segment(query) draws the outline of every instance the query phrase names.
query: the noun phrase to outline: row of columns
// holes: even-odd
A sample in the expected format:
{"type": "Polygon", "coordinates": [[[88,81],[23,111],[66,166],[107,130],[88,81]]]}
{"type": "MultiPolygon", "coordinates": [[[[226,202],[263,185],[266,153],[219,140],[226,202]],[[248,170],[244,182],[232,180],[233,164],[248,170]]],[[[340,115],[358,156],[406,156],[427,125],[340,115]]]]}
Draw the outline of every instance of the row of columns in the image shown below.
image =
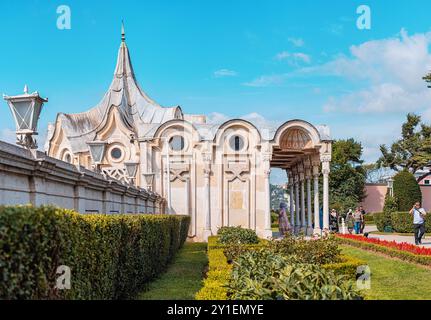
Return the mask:
{"type": "Polygon", "coordinates": [[[306,159],[293,167],[287,171],[288,176],[290,200],[290,221],[295,233],[303,233],[307,235],[318,234],[322,233],[320,226],[319,179],[320,175],[320,164],[322,164],[323,184],[323,224],[322,222],[323,231],[327,232],[329,228],[329,160],[317,158],[306,159]],[[314,229],[313,227],[314,220],[314,229]]]}

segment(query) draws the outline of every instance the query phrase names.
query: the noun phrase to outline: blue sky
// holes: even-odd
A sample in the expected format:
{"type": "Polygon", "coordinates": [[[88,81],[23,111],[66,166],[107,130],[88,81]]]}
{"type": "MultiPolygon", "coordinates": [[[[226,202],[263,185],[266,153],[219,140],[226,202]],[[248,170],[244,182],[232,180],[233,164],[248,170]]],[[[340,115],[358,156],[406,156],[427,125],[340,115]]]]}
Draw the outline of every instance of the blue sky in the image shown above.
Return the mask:
{"type": "MultiPolygon", "coordinates": [[[[299,118],[318,124],[330,125],[334,138],[354,137],[363,143],[365,160],[374,161],[379,156],[378,145],[392,142],[399,134],[400,126],[409,110],[423,115],[424,120],[431,121],[431,92],[420,79],[431,67],[431,21],[429,17],[431,1],[357,1],[341,0],[261,1],[239,0],[196,1],[72,1],[0,1],[0,36],[2,40],[0,55],[0,93],[17,94],[22,92],[24,84],[48,97],[49,101],[41,116],[39,132],[43,133],[48,123],[54,121],[58,112],[82,112],[97,104],[110,84],[120,41],[120,20],[125,19],[127,41],[138,80],[145,91],[163,106],[180,105],[186,113],[207,113],[212,120],[233,117],[243,117],[273,123],[299,118]],[[72,30],[57,30],[57,7],[64,4],[71,8],[72,30]],[[359,30],[356,25],[358,5],[367,4],[371,10],[371,30],[359,30]]],[[[0,139],[11,140],[13,126],[6,103],[0,102],[0,139]]]]}

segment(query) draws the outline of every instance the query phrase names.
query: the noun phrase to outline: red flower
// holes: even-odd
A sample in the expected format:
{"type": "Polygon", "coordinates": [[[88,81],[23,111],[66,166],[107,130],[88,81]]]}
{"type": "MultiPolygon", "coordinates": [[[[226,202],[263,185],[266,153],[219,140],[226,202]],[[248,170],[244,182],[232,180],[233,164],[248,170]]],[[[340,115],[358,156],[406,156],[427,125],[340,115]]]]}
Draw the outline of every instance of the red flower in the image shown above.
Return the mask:
{"type": "Polygon", "coordinates": [[[343,235],[341,234],[337,234],[337,237],[349,239],[383,246],[390,248],[408,252],[412,253],[416,255],[422,255],[431,256],[431,249],[427,248],[419,247],[405,242],[399,243],[392,241],[383,240],[376,238],[369,238],[361,236],[347,234],[343,235]]]}

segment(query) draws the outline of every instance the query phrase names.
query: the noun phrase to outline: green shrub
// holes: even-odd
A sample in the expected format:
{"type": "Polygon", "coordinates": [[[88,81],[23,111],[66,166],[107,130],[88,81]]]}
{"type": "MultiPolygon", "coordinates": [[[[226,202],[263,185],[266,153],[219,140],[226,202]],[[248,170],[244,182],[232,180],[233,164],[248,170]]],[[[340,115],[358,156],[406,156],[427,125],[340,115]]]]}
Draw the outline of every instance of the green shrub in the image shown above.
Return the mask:
{"type": "Polygon", "coordinates": [[[378,230],[378,231],[383,232],[384,230],[385,225],[387,224],[385,214],[382,212],[377,212],[379,213],[374,213],[373,216],[374,221],[378,230]]]}
{"type": "Polygon", "coordinates": [[[321,265],[330,263],[339,262],[339,259],[341,250],[338,248],[338,244],[336,239],[332,237],[309,240],[305,240],[303,237],[295,237],[287,234],[282,240],[276,241],[272,241],[270,245],[270,251],[286,256],[295,255],[300,263],[304,263],[321,265]]]}
{"type": "Polygon", "coordinates": [[[234,300],[338,300],[361,299],[359,292],[354,287],[352,281],[347,281],[345,277],[336,275],[331,271],[316,265],[310,264],[303,264],[295,262],[293,257],[287,257],[281,254],[275,254],[266,250],[244,252],[235,262],[228,288],[228,298],[234,300]]]}
{"type": "Polygon", "coordinates": [[[364,215],[364,220],[366,224],[373,224],[374,222],[374,213],[368,213],[364,215]]]}
{"type": "Polygon", "coordinates": [[[81,215],[72,211],[50,207],[35,208],[30,206],[0,207],[0,294],[0,299],[120,299],[133,297],[138,291],[142,290],[146,283],[161,273],[186,238],[190,221],[190,217],[178,216],[144,215],[81,215]],[[64,265],[71,269],[71,289],[58,291],[55,287],[57,276],[57,268],[64,265]]]}
{"type": "MultiPolygon", "coordinates": [[[[414,232],[413,223],[413,216],[408,212],[394,212],[391,216],[392,225],[395,232],[402,233],[410,233],[414,232]]],[[[425,219],[425,226],[426,232],[431,232],[431,220],[429,219],[425,219]]]]}
{"type": "Polygon", "coordinates": [[[211,248],[209,245],[208,250],[208,258],[209,264],[208,268],[207,277],[203,282],[203,286],[201,290],[195,295],[195,300],[227,300],[227,287],[226,287],[230,277],[232,266],[228,262],[226,257],[223,252],[223,249],[215,248],[217,249],[211,248]]]}
{"type": "Polygon", "coordinates": [[[259,243],[259,239],[255,231],[249,229],[245,229],[240,227],[223,227],[219,229],[218,234],[219,238],[218,239],[219,243],[224,244],[255,244],[259,243]]]}
{"type": "Polygon", "coordinates": [[[394,187],[394,195],[397,201],[397,211],[407,211],[411,209],[414,203],[418,201],[421,202],[422,200],[422,194],[419,186],[416,179],[413,174],[405,170],[395,175],[394,180],[393,189],[394,187]]]}
{"type": "Polygon", "coordinates": [[[356,280],[357,274],[357,268],[362,265],[363,265],[367,264],[365,262],[359,259],[349,256],[345,255],[341,255],[340,257],[340,261],[335,263],[331,263],[322,265],[324,269],[333,271],[335,275],[344,275],[348,278],[351,279],[356,280]]]}

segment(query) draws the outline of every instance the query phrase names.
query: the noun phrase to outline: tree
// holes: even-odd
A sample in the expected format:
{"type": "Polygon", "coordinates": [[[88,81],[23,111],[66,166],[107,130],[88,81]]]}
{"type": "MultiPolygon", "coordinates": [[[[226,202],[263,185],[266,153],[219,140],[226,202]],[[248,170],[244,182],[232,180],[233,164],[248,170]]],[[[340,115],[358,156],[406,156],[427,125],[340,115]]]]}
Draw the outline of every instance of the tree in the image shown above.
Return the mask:
{"type": "Polygon", "coordinates": [[[431,126],[421,123],[421,117],[412,113],[408,113],[406,122],[402,126],[402,138],[393,143],[389,150],[386,145],[381,145],[380,148],[382,155],[377,162],[380,167],[386,167],[398,171],[407,170],[413,173],[429,165],[431,161],[431,126]]]}
{"type": "Polygon", "coordinates": [[[338,140],[333,143],[333,155],[331,165],[331,173],[329,187],[331,203],[330,202],[331,208],[337,209],[339,211],[344,212],[357,206],[365,197],[365,171],[362,166],[363,162],[361,159],[362,155],[362,145],[353,139],[348,139],[346,140],[338,140]]]}
{"type": "Polygon", "coordinates": [[[413,174],[407,171],[400,171],[394,178],[394,186],[393,184],[394,191],[394,195],[396,199],[399,212],[400,211],[409,211],[412,207],[414,203],[418,201],[421,202],[422,200],[422,194],[419,186],[413,174]]]}

